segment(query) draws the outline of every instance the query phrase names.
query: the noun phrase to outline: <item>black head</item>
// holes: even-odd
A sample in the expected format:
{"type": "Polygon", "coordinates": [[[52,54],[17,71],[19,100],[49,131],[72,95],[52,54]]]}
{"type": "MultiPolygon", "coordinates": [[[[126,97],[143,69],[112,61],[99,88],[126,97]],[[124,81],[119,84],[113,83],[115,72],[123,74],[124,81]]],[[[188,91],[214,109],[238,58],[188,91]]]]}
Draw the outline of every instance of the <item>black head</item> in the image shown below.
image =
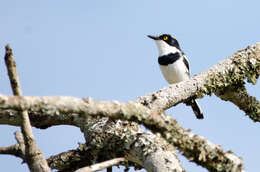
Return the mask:
{"type": "Polygon", "coordinates": [[[159,36],[156,36],[148,35],[149,38],[156,40],[161,40],[167,43],[168,45],[173,46],[179,49],[180,49],[180,47],[178,41],[170,35],[168,34],[163,34],[159,36]]]}

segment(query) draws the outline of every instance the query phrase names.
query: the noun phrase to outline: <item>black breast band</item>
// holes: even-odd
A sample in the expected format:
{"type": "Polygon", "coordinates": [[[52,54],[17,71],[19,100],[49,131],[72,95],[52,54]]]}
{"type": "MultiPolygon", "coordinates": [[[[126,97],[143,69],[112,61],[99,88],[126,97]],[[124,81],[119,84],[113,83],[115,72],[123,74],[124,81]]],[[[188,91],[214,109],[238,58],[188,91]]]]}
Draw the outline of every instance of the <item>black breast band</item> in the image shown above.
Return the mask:
{"type": "Polygon", "coordinates": [[[165,65],[166,66],[173,63],[179,59],[180,59],[181,56],[180,55],[177,51],[176,53],[171,53],[167,55],[160,56],[158,59],[158,63],[161,65],[165,65]]]}

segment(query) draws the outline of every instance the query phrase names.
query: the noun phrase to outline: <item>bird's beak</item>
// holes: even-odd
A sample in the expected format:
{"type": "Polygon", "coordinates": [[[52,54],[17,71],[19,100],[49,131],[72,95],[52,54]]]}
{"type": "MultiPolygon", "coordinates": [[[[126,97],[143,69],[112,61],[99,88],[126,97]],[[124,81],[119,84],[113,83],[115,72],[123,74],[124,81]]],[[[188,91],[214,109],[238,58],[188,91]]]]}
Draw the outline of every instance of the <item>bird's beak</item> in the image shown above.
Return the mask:
{"type": "Polygon", "coordinates": [[[157,36],[147,35],[148,37],[154,40],[159,40],[159,37],[157,36]]]}

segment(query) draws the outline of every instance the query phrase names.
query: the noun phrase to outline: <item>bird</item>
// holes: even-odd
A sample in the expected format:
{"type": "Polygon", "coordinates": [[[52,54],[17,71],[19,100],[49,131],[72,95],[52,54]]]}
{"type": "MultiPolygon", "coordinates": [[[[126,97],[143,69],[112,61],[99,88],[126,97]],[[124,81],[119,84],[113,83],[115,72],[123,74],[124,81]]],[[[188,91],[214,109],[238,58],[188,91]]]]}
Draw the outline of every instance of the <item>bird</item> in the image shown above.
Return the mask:
{"type": "MultiPolygon", "coordinates": [[[[182,51],[178,42],[174,37],[169,34],[162,34],[158,36],[148,35],[146,35],[150,38],[154,40],[157,46],[159,53],[158,62],[163,75],[166,80],[169,84],[174,84],[182,81],[187,80],[190,78],[190,74],[189,63],[183,51],[182,51]]],[[[197,119],[202,119],[204,118],[203,113],[199,105],[195,99],[192,99],[188,101],[187,100],[186,104],[191,106],[193,111],[196,116],[197,119]]]]}

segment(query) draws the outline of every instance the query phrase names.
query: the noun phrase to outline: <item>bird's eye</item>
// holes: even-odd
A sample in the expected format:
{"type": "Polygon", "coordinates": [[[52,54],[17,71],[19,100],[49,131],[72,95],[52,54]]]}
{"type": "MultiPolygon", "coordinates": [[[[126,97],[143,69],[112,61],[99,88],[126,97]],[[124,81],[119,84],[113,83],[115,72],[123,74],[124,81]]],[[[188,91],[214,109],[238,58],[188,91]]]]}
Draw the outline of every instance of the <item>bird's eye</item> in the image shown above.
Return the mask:
{"type": "Polygon", "coordinates": [[[164,36],[163,39],[165,41],[169,40],[168,39],[168,36],[164,36]]]}

